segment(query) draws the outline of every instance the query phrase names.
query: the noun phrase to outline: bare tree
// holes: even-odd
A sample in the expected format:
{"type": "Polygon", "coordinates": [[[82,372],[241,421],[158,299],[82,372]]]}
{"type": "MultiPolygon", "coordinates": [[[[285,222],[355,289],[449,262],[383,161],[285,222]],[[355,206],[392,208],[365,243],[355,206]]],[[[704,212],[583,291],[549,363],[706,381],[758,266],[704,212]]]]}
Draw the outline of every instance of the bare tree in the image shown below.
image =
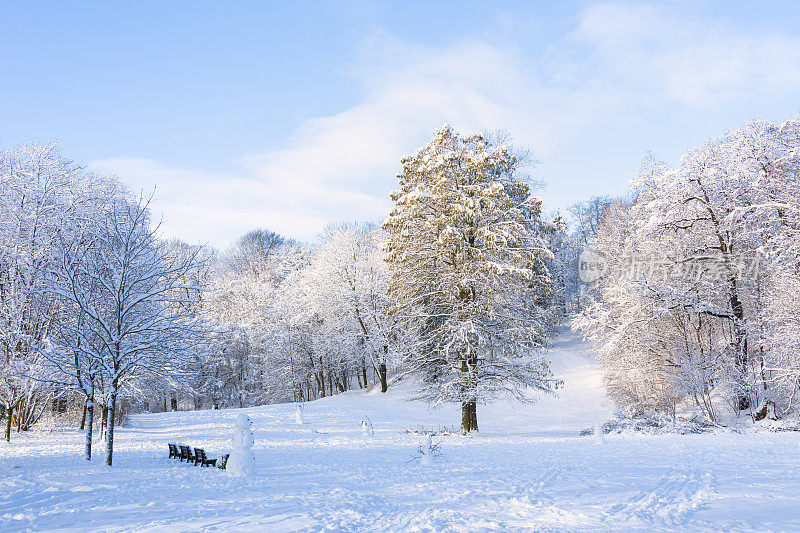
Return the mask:
{"type": "Polygon", "coordinates": [[[754,120],[688,152],[674,169],[649,158],[634,182],[632,200],[605,208],[595,235],[595,246],[605,257],[607,274],[595,282],[594,301],[575,323],[598,347],[609,392],[619,405],[635,414],[664,410],[675,416],[676,408],[702,409],[712,423],[720,420],[719,401],[728,404],[737,415],[743,411],[757,421],[771,412],[790,409],[797,389],[796,324],[798,273],[797,237],[800,226],[797,168],[800,157],[800,120],[796,117],[778,125],[754,120]]]}
{"type": "Polygon", "coordinates": [[[140,377],[150,375],[172,376],[180,374],[186,364],[192,361],[191,353],[204,339],[205,328],[197,313],[197,295],[202,288],[186,281],[193,278],[192,271],[202,267],[197,250],[183,257],[168,253],[156,236],[157,228],[151,228],[147,202],[117,202],[113,209],[109,209],[93,242],[65,252],[63,278],[51,284],[50,291],[73,307],[81,320],[80,327],[76,324],[72,333],[75,340],[68,348],[78,348],[85,363],[74,366],[77,381],[79,372],[97,366],[107,388],[107,445],[106,462],[110,467],[113,457],[115,414],[118,396],[125,386],[130,386],[140,377]]]}
{"type": "Polygon", "coordinates": [[[35,348],[49,335],[51,318],[54,313],[53,300],[42,292],[46,277],[57,260],[63,235],[80,233],[82,227],[93,218],[89,215],[97,198],[114,194],[116,183],[90,174],[60,155],[55,145],[28,144],[0,154],[0,400],[4,405],[7,419],[5,438],[10,439],[11,422],[15,409],[19,429],[36,420],[39,405],[48,398],[45,383],[37,373],[43,369],[38,360],[40,356],[35,348]]]}

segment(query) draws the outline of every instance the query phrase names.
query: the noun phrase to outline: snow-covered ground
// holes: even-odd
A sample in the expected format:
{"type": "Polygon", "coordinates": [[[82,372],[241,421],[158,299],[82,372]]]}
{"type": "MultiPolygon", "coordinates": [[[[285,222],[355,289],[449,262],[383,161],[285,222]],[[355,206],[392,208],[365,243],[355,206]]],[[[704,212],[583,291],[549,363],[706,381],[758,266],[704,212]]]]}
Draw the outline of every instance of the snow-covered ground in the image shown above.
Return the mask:
{"type": "Polygon", "coordinates": [[[296,424],[294,405],[278,405],[240,410],[184,412],[139,415],[117,434],[114,468],[104,467],[101,454],[89,465],[82,458],[82,435],[76,431],[15,435],[11,445],[0,444],[0,531],[41,530],[231,531],[356,530],[388,531],[493,530],[800,530],[800,433],[732,432],[684,436],[627,434],[606,436],[604,443],[577,433],[609,416],[595,362],[578,341],[566,339],[551,351],[555,373],[566,382],[558,398],[543,398],[533,405],[504,402],[478,409],[480,432],[477,436],[436,436],[441,453],[428,467],[413,458],[424,438],[413,431],[456,426],[461,418],[455,406],[432,411],[425,405],[407,401],[409,384],[398,384],[386,394],[356,391],[304,405],[305,426],[296,424]],[[243,411],[253,419],[257,475],[241,480],[219,470],[189,466],[167,458],[167,442],[183,441],[216,453],[229,449],[234,415],[243,411]]]}

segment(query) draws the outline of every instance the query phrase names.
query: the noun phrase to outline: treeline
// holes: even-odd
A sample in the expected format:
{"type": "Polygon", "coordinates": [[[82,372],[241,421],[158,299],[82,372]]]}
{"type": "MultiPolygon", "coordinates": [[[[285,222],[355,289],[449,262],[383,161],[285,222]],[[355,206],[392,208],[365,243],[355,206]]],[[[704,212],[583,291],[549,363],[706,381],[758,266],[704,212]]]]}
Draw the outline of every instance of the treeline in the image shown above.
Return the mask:
{"type": "Polygon", "coordinates": [[[136,198],[116,180],[92,173],[61,156],[54,145],[29,144],[0,154],[0,389],[5,440],[10,440],[12,430],[27,431],[45,416],[80,418],[81,429],[88,426],[86,456],[92,456],[91,427],[98,425],[104,430],[110,463],[114,428],[130,411],[250,406],[285,401],[305,401],[375,384],[385,392],[398,361],[395,322],[388,317],[387,270],[382,254],[384,235],[379,228],[357,224],[330,226],[315,245],[302,245],[266,230],[255,230],[243,236],[226,252],[159,238],[158,226],[151,221],[147,198],[136,198]]]}
{"type": "Polygon", "coordinates": [[[601,357],[605,381],[616,404],[633,415],[702,416],[712,423],[722,423],[733,414],[745,413],[755,420],[779,417],[793,410],[800,382],[800,117],[778,125],[756,120],[686,153],[675,169],[651,158],[644,164],[627,199],[596,199],[579,207],[584,238],[602,257],[604,273],[584,290],[586,305],[574,324],[593,342],[601,357]]]}
{"type": "Polygon", "coordinates": [[[385,393],[398,376],[414,374],[422,397],[432,402],[455,401],[463,404],[462,430],[477,430],[477,404],[501,394],[521,395],[527,386],[551,392],[557,385],[540,353],[561,317],[574,306],[575,277],[570,260],[576,254],[562,220],[546,221],[541,216],[541,201],[532,195],[517,154],[495,139],[461,135],[445,126],[426,147],[404,159],[394,208],[383,227],[357,223],[330,225],[313,244],[301,244],[265,229],[248,232],[224,252],[161,238],[148,210],[149,199],[131,195],[117,180],[90,172],[62,156],[54,145],[31,144],[0,153],[0,393],[7,441],[14,427],[26,431],[44,416],[66,417],[86,428],[86,458],[91,458],[93,427],[102,426],[108,464],[112,463],[114,427],[131,411],[243,407],[279,402],[307,401],[358,388],[374,387],[385,393]]]}
{"type": "Polygon", "coordinates": [[[95,174],[63,157],[53,145],[30,144],[0,153],[0,399],[6,440],[48,416],[66,417],[86,428],[86,457],[91,457],[93,427],[102,426],[109,465],[112,460],[114,427],[131,411],[243,407],[279,402],[303,402],[367,386],[386,392],[396,378],[413,374],[419,399],[462,404],[462,432],[477,430],[477,405],[503,394],[527,399],[531,389],[552,393],[559,385],[542,354],[557,325],[568,317],[598,351],[607,388],[616,405],[633,416],[701,416],[721,424],[729,413],[746,413],[755,420],[791,413],[800,383],[800,183],[800,118],[778,125],[755,121],[687,153],[675,169],[648,158],[626,199],[595,198],[572,207],[573,229],[558,214],[548,220],[523,171],[525,158],[497,138],[461,135],[445,126],[424,147],[403,159],[393,208],[383,225],[331,224],[313,244],[302,244],[265,229],[248,232],[225,251],[160,238],[144,198],[132,195],[114,179],[95,174]]]}
{"type": "Polygon", "coordinates": [[[386,392],[391,375],[398,363],[398,341],[395,321],[388,314],[390,302],[386,294],[388,272],[382,253],[384,236],[380,228],[355,223],[328,226],[314,245],[302,245],[266,230],[255,230],[241,237],[227,252],[213,256],[207,282],[210,291],[204,304],[219,328],[200,374],[190,390],[201,403],[217,407],[238,407],[288,401],[308,401],[353,389],[376,385],[386,392]]]}

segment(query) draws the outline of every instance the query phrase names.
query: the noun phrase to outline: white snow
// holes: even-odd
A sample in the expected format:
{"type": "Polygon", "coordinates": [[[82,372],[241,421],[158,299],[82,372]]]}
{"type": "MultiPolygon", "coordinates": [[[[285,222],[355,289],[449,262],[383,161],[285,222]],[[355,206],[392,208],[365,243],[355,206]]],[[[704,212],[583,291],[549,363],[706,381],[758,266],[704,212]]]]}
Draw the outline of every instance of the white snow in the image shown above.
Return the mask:
{"type": "Polygon", "coordinates": [[[287,404],[237,410],[180,412],[138,415],[116,434],[114,467],[103,466],[100,452],[90,465],[82,459],[83,436],[77,431],[14,434],[12,444],[0,444],[0,531],[35,530],[181,531],[188,530],[370,530],[374,531],[453,530],[639,530],[800,529],[800,433],[730,432],[696,435],[607,435],[601,447],[593,437],[579,437],[577,433],[609,415],[595,362],[579,342],[566,339],[552,349],[555,372],[566,381],[559,398],[543,398],[535,405],[501,402],[478,409],[479,435],[436,435],[440,454],[427,466],[414,459],[424,436],[413,431],[457,426],[461,418],[455,405],[432,411],[424,404],[407,401],[410,384],[397,384],[385,395],[377,391],[348,393],[304,405],[304,426],[296,422],[296,405],[287,404]],[[209,455],[230,451],[231,419],[242,412],[253,420],[256,474],[245,478],[230,477],[220,470],[190,466],[167,458],[167,442],[181,441],[205,449],[209,455]],[[362,431],[363,420],[370,420],[371,432],[362,431]]]}

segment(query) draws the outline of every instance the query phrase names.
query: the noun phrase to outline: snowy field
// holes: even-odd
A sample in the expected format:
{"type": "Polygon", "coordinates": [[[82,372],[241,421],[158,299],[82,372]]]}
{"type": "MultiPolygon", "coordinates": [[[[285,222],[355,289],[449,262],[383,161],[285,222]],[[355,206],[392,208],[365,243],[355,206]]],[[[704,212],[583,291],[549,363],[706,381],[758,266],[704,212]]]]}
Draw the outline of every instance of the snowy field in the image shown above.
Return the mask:
{"type": "Polygon", "coordinates": [[[297,425],[292,404],[243,409],[254,420],[257,475],[247,479],[234,478],[217,469],[202,469],[167,459],[167,442],[180,440],[218,454],[229,447],[232,419],[239,410],[188,412],[139,415],[118,432],[113,468],[104,467],[100,451],[91,465],[82,460],[82,435],[76,431],[15,435],[11,445],[0,444],[0,530],[211,531],[245,530],[262,531],[329,530],[415,531],[550,530],[800,530],[800,433],[723,433],[687,436],[630,434],[607,436],[603,443],[577,433],[609,415],[595,363],[578,341],[563,341],[551,351],[555,372],[566,382],[559,398],[544,398],[533,406],[505,402],[478,409],[480,433],[475,437],[436,436],[442,454],[428,467],[413,459],[423,438],[412,431],[456,426],[460,419],[456,407],[431,411],[423,404],[407,402],[408,385],[397,385],[388,394],[353,392],[305,405],[305,426],[297,425]],[[364,433],[361,421],[370,420],[373,429],[364,433]]]}

